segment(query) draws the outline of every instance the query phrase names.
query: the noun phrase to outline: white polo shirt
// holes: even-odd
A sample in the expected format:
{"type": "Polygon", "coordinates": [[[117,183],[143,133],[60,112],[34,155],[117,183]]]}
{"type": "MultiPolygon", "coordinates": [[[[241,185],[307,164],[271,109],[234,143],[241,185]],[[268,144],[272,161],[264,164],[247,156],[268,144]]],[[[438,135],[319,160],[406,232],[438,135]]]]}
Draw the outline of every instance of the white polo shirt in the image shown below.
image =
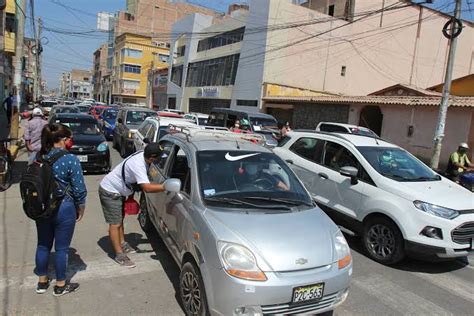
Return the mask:
{"type": "Polygon", "coordinates": [[[128,188],[123,180],[122,173],[122,167],[125,162],[125,178],[128,184],[134,184],[132,183],[143,184],[148,184],[150,183],[147,172],[147,167],[144,156],[144,152],[140,152],[129,158],[125,160],[114,168],[109,174],[105,176],[103,180],[101,181],[100,186],[105,190],[112,193],[119,194],[124,197],[130,196],[133,192],[128,188]]]}

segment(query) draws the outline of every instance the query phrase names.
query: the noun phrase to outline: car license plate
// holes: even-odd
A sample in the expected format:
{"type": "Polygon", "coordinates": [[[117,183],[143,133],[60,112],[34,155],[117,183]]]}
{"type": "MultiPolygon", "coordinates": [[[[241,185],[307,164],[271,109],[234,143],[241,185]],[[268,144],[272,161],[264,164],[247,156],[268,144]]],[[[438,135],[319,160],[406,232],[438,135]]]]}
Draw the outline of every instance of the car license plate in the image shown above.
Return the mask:
{"type": "Polygon", "coordinates": [[[88,156],[84,155],[80,155],[82,156],[77,156],[80,162],[88,162],[88,156]]]}
{"type": "Polygon", "coordinates": [[[293,289],[293,296],[292,303],[299,303],[308,301],[317,300],[321,299],[323,297],[324,289],[324,283],[320,283],[312,285],[299,287],[293,289]]]}

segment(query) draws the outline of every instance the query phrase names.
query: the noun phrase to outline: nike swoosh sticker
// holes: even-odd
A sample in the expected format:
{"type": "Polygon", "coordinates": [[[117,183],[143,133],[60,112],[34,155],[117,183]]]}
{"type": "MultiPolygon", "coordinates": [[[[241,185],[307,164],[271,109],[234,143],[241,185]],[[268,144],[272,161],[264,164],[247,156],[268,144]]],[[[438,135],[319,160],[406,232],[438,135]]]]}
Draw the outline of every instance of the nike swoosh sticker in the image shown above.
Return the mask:
{"type": "Polygon", "coordinates": [[[229,161],[237,161],[254,156],[259,155],[259,153],[248,154],[244,155],[236,156],[231,156],[230,153],[227,153],[225,156],[225,158],[229,161]]]}

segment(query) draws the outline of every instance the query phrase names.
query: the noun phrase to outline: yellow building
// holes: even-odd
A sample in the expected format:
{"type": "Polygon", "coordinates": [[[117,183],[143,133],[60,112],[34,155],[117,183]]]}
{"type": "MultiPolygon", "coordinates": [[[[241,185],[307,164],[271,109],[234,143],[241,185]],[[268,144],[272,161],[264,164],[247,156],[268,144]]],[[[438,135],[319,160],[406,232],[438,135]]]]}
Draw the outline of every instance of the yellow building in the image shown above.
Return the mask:
{"type": "Polygon", "coordinates": [[[15,54],[16,40],[16,7],[15,0],[6,0],[5,16],[4,39],[4,49],[5,53],[9,54],[15,54]]]}
{"type": "Polygon", "coordinates": [[[114,103],[146,105],[146,101],[148,86],[148,74],[150,69],[158,69],[168,67],[169,50],[164,43],[154,43],[151,37],[128,33],[124,33],[116,38],[115,43],[113,61],[113,70],[112,75],[113,79],[112,94],[114,103]]]}
{"type": "MultiPolygon", "coordinates": [[[[451,92],[451,95],[458,96],[474,96],[474,74],[471,74],[466,76],[452,80],[451,92]]],[[[443,87],[444,87],[444,83],[432,87],[428,89],[433,90],[442,93],[443,87]]]]}

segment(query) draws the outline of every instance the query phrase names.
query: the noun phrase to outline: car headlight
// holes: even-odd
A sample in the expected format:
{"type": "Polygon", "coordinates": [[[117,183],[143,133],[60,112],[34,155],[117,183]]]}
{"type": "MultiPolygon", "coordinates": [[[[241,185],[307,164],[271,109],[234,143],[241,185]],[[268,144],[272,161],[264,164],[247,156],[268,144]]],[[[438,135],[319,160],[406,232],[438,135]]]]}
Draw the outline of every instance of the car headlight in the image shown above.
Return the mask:
{"type": "Polygon", "coordinates": [[[128,132],[128,136],[129,140],[131,138],[133,138],[134,134],[134,132],[130,131],[128,132]]]}
{"type": "Polygon", "coordinates": [[[338,230],[334,237],[335,243],[335,253],[336,259],[338,263],[338,269],[342,269],[346,267],[350,264],[352,260],[350,250],[350,248],[345,238],[340,230],[338,230]]]}
{"type": "Polygon", "coordinates": [[[109,122],[105,121],[104,122],[104,126],[107,128],[113,128],[113,127],[109,122]]]}
{"type": "Polygon", "coordinates": [[[108,148],[108,143],[106,142],[101,143],[97,148],[97,151],[102,152],[106,151],[108,148]]]}
{"type": "Polygon", "coordinates": [[[237,278],[254,281],[266,281],[267,279],[266,275],[261,271],[256,262],[256,259],[252,252],[245,247],[238,244],[222,242],[218,243],[220,258],[223,264],[224,268],[228,274],[237,278]]]}
{"type": "Polygon", "coordinates": [[[459,212],[458,211],[443,207],[424,202],[418,200],[413,202],[415,207],[429,214],[433,215],[447,219],[453,219],[459,216],[459,212]]]}

